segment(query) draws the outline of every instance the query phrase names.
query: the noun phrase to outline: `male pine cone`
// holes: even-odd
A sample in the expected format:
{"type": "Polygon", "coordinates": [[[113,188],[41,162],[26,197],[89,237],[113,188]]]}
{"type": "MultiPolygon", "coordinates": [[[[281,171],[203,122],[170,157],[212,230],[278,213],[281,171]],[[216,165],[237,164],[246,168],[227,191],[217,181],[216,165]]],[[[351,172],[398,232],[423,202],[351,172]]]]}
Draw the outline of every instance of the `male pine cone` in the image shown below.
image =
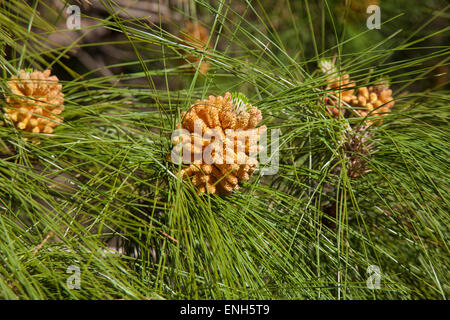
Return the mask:
{"type": "Polygon", "coordinates": [[[258,165],[258,161],[253,155],[260,151],[259,140],[262,133],[266,131],[266,126],[256,127],[262,119],[261,111],[256,107],[244,102],[239,98],[235,98],[228,92],[223,96],[212,96],[204,100],[197,100],[188,111],[182,113],[182,120],[178,127],[187,131],[171,140],[176,146],[174,150],[189,153],[188,161],[190,165],[180,171],[181,177],[189,177],[200,193],[220,194],[227,195],[239,188],[239,182],[249,180],[258,165]],[[211,152],[211,158],[208,162],[204,156],[207,149],[211,152]]]}
{"type": "Polygon", "coordinates": [[[382,83],[377,85],[368,87],[362,87],[358,89],[358,93],[356,97],[351,102],[353,106],[359,107],[358,113],[363,117],[370,115],[382,115],[390,112],[393,107],[395,103],[392,97],[392,91],[387,84],[382,83]]]}
{"type": "Polygon", "coordinates": [[[64,96],[62,92],[62,86],[56,76],[50,76],[50,70],[30,72],[20,69],[19,76],[14,76],[7,82],[12,94],[6,94],[5,118],[11,121],[17,129],[35,133],[53,133],[53,129],[64,121],[60,115],[64,109],[64,96]]]}
{"type": "MultiPolygon", "coordinates": [[[[355,82],[351,81],[349,74],[345,74],[338,77],[331,77],[327,78],[327,85],[326,87],[327,95],[325,98],[325,102],[330,105],[329,109],[331,113],[335,116],[340,114],[338,107],[344,107],[344,103],[349,103],[356,98],[354,92],[355,82]]],[[[342,108],[342,113],[343,115],[346,109],[342,108]]]]}

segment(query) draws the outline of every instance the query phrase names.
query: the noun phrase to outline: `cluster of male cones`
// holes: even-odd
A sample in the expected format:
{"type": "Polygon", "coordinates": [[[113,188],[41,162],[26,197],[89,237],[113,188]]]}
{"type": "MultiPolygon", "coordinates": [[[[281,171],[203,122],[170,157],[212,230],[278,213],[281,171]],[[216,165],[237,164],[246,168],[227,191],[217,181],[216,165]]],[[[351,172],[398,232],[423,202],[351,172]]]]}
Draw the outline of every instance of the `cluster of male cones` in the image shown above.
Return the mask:
{"type": "Polygon", "coordinates": [[[259,141],[262,133],[266,130],[266,126],[256,127],[262,119],[261,111],[256,107],[249,104],[242,94],[233,95],[228,92],[223,96],[211,96],[204,100],[198,100],[190,107],[188,111],[181,114],[182,119],[177,128],[186,130],[185,133],[172,139],[172,141],[176,146],[175,150],[187,150],[189,154],[189,166],[180,171],[180,177],[189,177],[200,193],[205,193],[227,195],[233,191],[239,189],[239,182],[248,180],[258,165],[258,161],[253,155],[260,151],[259,141]],[[203,155],[208,147],[211,152],[211,158],[208,162],[203,155]]]}
{"type": "Polygon", "coordinates": [[[60,115],[64,109],[64,96],[62,92],[62,86],[56,76],[50,76],[50,69],[43,72],[37,71],[32,72],[24,70],[20,70],[19,74],[12,77],[7,83],[11,93],[6,93],[6,106],[4,107],[5,119],[10,120],[14,125],[18,129],[34,133],[53,133],[54,128],[63,122],[63,118],[60,115]]]}
{"type": "Polygon", "coordinates": [[[348,159],[348,167],[347,172],[349,177],[354,178],[358,178],[371,170],[366,169],[367,160],[373,152],[373,142],[369,142],[374,135],[368,128],[373,124],[380,124],[383,116],[391,111],[395,103],[392,97],[392,91],[385,80],[378,80],[373,86],[356,88],[356,83],[350,79],[350,76],[346,73],[340,76],[336,76],[338,73],[333,62],[326,60],[321,60],[320,67],[324,74],[328,75],[326,88],[327,94],[325,101],[328,106],[328,110],[336,117],[340,117],[344,115],[346,110],[346,104],[352,107],[359,116],[364,117],[369,117],[364,124],[353,128],[349,126],[343,133],[343,142],[342,147],[345,154],[348,159]]]}
{"type": "Polygon", "coordinates": [[[351,81],[348,74],[345,74],[341,76],[332,76],[327,78],[327,83],[326,90],[328,94],[325,98],[325,102],[330,105],[329,110],[334,116],[338,116],[340,114],[345,112],[345,109],[343,108],[344,102],[348,104],[356,98],[354,91],[355,83],[351,81]]]}
{"type": "MultiPolygon", "coordinates": [[[[332,62],[326,60],[321,62],[320,66],[323,72],[328,76],[326,80],[327,84],[325,88],[327,94],[324,99],[331,113],[335,116],[343,116],[346,110],[345,107],[346,104],[355,108],[355,111],[362,117],[375,117],[379,118],[391,111],[394,106],[395,102],[392,96],[392,91],[389,87],[388,83],[384,80],[377,81],[375,85],[367,87],[360,87],[356,90],[356,83],[350,79],[350,75],[346,73],[339,76],[332,62]]],[[[369,119],[368,122],[370,124],[378,121],[369,119]]]]}
{"type": "MultiPolygon", "coordinates": [[[[251,105],[242,94],[233,95],[228,92],[223,96],[211,96],[207,99],[195,102],[188,111],[182,113],[182,121],[177,127],[188,131],[188,135],[184,134],[173,139],[173,143],[181,150],[190,150],[189,166],[181,170],[180,177],[189,177],[200,193],[221,194],[229,194],[234,190],[239,189],[239,182],[249,180],[259,163],[254,156],[260,150],[259,141],[262,133],[266,130],[265,126],[256,127],[262,119],[261,111],[256,107],[251,105]],[[210,161],[205,161],[203,154],[208,147],[212,152],[210,161]]],[[[60,114],[64,109],[64,97],[61,84],[56,76],[51,76],[50,70],[40,71],[20,70],[19,74],[11,78],[7,83],[10,90],[6,95],[5,119],[10,120],[18,129],[34,133],[53,133],[54,128],[64,121],[60,114]]],[[[374,86],[358,88],[355,92],[355,84],[347,74],[337,77],[333,75],[331,64],[323,64],[322,69],[328,74],[326,90],[328,94],[325,100],[334,115],[339,116],[344,109],[343,102],[358,108],[357,112],[363,117],[371,115],[381,115],[390,111],[394,105],[392,92],[386,82],[379,82],[374,86]]],[[[362,130],[358,130],[358,134],[351,136],[345,146],[345,151],[356,155],[358,151],[369,156],[369,149],[365,145],[365,134],[367,127],[362,130]]],[[[353,156],[350,176],[355,177],[365,173],[364,163],[359,156],[353,156]]],[[[192,25],[188,28],[195,28],[198,37],[205,37],[204,33],[192,25]]],[[[207,65],[203,71],[207,72],[207,65]]]]}

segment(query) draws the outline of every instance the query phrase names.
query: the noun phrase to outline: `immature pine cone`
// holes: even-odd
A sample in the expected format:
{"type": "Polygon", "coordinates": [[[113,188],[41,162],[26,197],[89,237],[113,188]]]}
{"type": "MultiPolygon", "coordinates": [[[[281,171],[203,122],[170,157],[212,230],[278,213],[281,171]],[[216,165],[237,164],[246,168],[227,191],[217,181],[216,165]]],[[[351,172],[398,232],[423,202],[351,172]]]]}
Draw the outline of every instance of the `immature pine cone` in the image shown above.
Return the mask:
{"type": "MultiPolygon", "coordinates": [[[[329,77],[327,80],[327,84],[326,88],[327,92],[327,96],[325,98],[325,102],[333,107],[329,107],[330,112],[335,116],[339,115],[339,110],[336,106],[342,107],[344,102],[349,103],[356,98],[354,91],[355,83],[350,80],[349,74],[345,74],[339,77],[329,77]]],[[[342,113],[345,113],[345,109],[342,108],[342,113]]]]}
{"type": "MultiPolygon", "coordinates": [[[[191,46],[198,49],[203,49],[208,42],[209,34],[208,30],[204,27],[197,21],[193,22],[188,21],[182,33],[182,37],[185,41],[187,45],[191,46]]],[[[198,64],[200,61],[200,57],[194,55],[190,52],[186,52],[187,60],[192,63],[198,64]]],[[[209,64],[204,60],[207,58],[203,58],[201,65],[200,63],[199,73],[206,74],[209,68],[209,64]]]]}
{"type": "Polygon", "coordinates": [[[12,77],[8,84],[12,94],[6,95],[6,101],[7,105],[4,109],[5,113],[5,118],[11,120],[17,128],[26,131],[36,133],[53,133],[53,128],[63,122],[62,117],[58,117],[64,109],[63,103],[65,98],[61,91],[62,87],[56,76],[50,76],[50,69],[43,72],[36,71],[31,73],[24,70],[20,70],[19,75],[12,77]]]}
{"type": "Polygon", "coordinates": [[[345,153],[349,160],[349,166],[347,171],[349,177],[353,178],[357,178],[371,171],[366,168],[367,162],[366,158],[370,157],[374,151],[373,149],[374,143],[369,141],[374,134],[367,130],[368,126],[366,124],[365,126],[354,128],[356,129],[351,129],[345,132],[345,142],[343,146],[345,153]]]}
{"type": "Polygon", "coordinates": [[[381,115],[390,112],[393,107],[395,103],[392,97],[392,91],[385,82],[377,85],[368,87],[364,87],[358,88],[358,92],[357,96],[353,99],[351,103],[355,106],[360,108],[357,112],[363,117],[374,115],[381,115]]]}
{"type": "Polygon", "coordinates": [[[261,134],[266,130],[266,126],[256,127],[263,118],[258,108],[247,103],[242,95],[233,96],[228,92],[223,96],[211,96],[206,100],[198,100],[190,107],[189,111],[182,113],[182,122],[178,127],[187,131],[180,136],[173,138],[172,142],[176,145],[175,150],[188,152],[188,161],[190,165],[179,173],[183,177],[189,177],[200,193],[205,193],[208,188],[210,194],[230,194],[232,190],[239,189],[239,181],[248,180],[258,165],[258,161],[252,156],[261,150],[258,144],[261,134]],[[205,157],[205,150],[210,152],[211,156],[208,161],[205,157]],[[196,155],[201,156],[200,160],[196,159],[196,155]]]}

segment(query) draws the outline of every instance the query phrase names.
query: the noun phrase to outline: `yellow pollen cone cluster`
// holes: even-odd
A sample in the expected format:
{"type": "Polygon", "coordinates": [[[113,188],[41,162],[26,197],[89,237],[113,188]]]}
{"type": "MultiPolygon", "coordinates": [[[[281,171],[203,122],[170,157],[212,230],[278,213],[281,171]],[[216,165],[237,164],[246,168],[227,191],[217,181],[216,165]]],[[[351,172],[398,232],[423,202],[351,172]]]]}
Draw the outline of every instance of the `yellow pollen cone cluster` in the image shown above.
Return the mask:
{"type": "Polygon", "coordinates": [[[62,92],[62,86],[56,76],[50,76],[50,69],[43,72],[36,71],[34,72],[28,72],[24,70],[20,70],[19,75],[12,77],[8,84],[12,94],[6,94],[6,101],[7,105],[4,109],[6,119],[11,120],[17,129],[35,133],[53,133],[53,129],[64,121],[60,115],[64,109],[64,96],[62,92]]]}
{"type": "Polygon", "coordinates": [[[182,177],[189,177],[200,193],[221,194],[226,195],[239,188],[239,181],[249,180],[258,165],[257,159],[251,156],[259,152],[261,148],[258,144],[261,134],[266,131],[266,126],[256,127],[263,118],[258,108],[233,97],[228,91],[224,96],[211,96],[207,99],[198,101],[190,107],[189,111],[182,113],[182,120],[178,128],[185,130],[183,135],[171,139],[178,149],[182,149],[190,151],[189,166],[180,172],[182,177]],[[208,148],[211,152],[211,161],[206,161],[204,155],[208,148]],[[196,155],[200,156],[200,160],[196,160],[196,155]]]}
{"type": "MultiPolygon", "coordinates": [[[[336,106],[342,107],[344,102],[349,103],[356,98],[354,92],[355,82],[352,82],[348,74],[345,74],[339,77],[332,77],[327,79],[327,84],[326,88],[327,92],[327,96],[325,98],[326,104],[333,106],[328,108],[332,114],[336,116],[339,114],[339,110],[336,106]]],[[[341,109],[343,114],[345,111],[345,109],[341,109]]]]}
{"type": "Polygon", "coordinates": [[[363,87],[359,88],[357,96],[352,100],[352,105],[359,107],[358,113],[363,117],[374,115],[382,115],[391,111],[395,103],[392,97],[392,90],[386,85],[376,85],[378,86],[363,87]]]}

